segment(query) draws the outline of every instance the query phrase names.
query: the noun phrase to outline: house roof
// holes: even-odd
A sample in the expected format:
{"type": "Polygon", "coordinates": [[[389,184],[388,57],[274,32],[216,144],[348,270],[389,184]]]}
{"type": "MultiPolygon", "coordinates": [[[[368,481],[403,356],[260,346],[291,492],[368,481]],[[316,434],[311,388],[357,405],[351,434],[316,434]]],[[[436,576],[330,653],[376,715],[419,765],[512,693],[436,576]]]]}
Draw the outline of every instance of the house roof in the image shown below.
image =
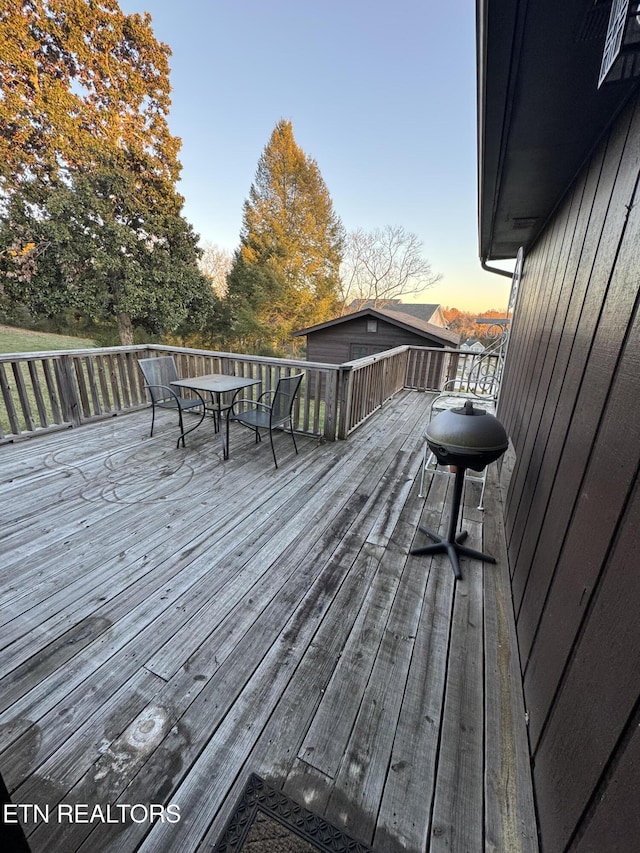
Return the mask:
{"type": "MultiPolygon", "coordinates": [[[[389,300],[384,302],[383,310],[388,310],[399,311],[405,314],[429,323],[435,312],[441,307],[438,303],[404,303],[399,300],[389,300]]],[[[355,299],[351,304],[353,306],[358,306],[358,310],[375,307],[373,299],[361,304],[355,299]]]]}
{"type": "Polygon", "coordinates": [[[460,339],[459,335],[441,327],[432,324],[394,309],[366,308],[356,312],[352,313],[291,333],[295,336],[301,336],[358,319],[362,317],[372,317],[387,321],[392,324],[447,346],[457,347],[460,339]]]}
{"type": "Polygon", "coordinates": [[[528,247],[535,241],[607,127],[637,87],[637,79],[597,87],[611,0],[481,0],[477,0],[478,147],[479,167],[479,251],[482,261],[515,258],[519,246],[528,247]]]}

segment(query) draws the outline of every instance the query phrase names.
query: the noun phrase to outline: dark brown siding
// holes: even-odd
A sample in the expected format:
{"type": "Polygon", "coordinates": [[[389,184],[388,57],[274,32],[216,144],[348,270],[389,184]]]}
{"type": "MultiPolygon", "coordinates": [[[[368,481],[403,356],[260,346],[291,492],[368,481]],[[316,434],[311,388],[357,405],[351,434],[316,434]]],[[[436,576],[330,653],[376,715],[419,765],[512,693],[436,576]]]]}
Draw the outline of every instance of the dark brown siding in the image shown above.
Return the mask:
{"type": "Polygon", "coordinates": [[[377,332],[367,332],[367,320],[372,318],[361,317],[311,333],[307,337],[307,360],[332,364],[339,364],[352,360],[351,345],[365,346],[371,348],[371,352],[377,352],[403,345],[436,347],[442,345],[423,336],[408,331],[377,318],[377,332]]]}
{"type": "Polygon", "coordinates": [[[511,572],[543,848],[546,852],[632,850],[640,837],[640,772],[638,736],[640,683],[640,323],[637,306],[640,289],[640,104],[637,99],[622,115],[582,173],[539,241],[527,255],[509,350],[499,414],[512,439],[516,455],[505,510],[511,572]]]}

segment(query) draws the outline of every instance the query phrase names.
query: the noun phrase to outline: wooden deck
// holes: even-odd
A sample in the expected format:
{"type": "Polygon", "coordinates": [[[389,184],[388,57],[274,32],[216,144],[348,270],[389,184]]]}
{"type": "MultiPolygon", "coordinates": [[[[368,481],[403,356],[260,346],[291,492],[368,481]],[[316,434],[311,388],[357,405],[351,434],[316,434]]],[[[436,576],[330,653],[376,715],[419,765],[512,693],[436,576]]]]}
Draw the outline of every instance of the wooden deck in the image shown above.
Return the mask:
{"type": "Polygon", "coordinates": [[[0,574],[0,768],[15,804],[38,804],[43,811],[23,822],[33,851],[210,851],[251,771],[379,851],[537,851],[524,718],[497,487],[490,476],[484,514],[475,509],[473,486],[468,487],[464,513],[470,543],[498,556],[497,567],[463,559],[464,580],[456,584],[446,559],[408,556],[418,525],[445,526],[449,477],[433,477],[427,501],[417,498],[422,439],[430,395],[407,391],[399,394],[346,441],[325,443],[302,437],[295,457],[288,436],[276,436],[281,468],[275,472],[268,444],[256,447],[249,433],[237,426],[231,437],[231,458],[225,462],[211,420],[187,438],[187,450],[175,450],[175,414],[163,412],[155,437],[149,439],[150,412],[144,411],[0,448],[3,558],[0,574]],[[134,820],[106,823],[60,820],[60,803],[96,806],[171,804],[180,808],[180,822],[134,820]]]}

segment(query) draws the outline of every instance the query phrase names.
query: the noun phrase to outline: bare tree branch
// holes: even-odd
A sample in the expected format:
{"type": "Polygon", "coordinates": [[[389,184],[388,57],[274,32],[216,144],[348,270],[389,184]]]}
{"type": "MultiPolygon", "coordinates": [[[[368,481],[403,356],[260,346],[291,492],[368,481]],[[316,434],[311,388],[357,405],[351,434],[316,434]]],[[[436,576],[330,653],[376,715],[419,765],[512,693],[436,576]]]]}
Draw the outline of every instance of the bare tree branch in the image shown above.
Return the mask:
{"type": "Polygon", "coordinates": [[[227,293],[227,276],[232,266],[233,259],[232,253],[226,249],[222,249],[214,243],[209,242],[205,242],[202,247],[203,251],[202,255],[198,262],[198,265],[202,273],[208,277],[211,282],[212,287],[217,296],[221,298],[227,293]]]}
{"type": "Polygon", "coordinates": [[[432,272],[431,263],[422,255],[423,243],[416,235],[399,226],[388,226],[368,232],[358,228],[348,235],[341,272],[341,287],[344,311],[355,301],[357,308],[370,301],[378,308],[386,301],[405,295],[421,292],[441,279],[441,274],[432,272]]]}

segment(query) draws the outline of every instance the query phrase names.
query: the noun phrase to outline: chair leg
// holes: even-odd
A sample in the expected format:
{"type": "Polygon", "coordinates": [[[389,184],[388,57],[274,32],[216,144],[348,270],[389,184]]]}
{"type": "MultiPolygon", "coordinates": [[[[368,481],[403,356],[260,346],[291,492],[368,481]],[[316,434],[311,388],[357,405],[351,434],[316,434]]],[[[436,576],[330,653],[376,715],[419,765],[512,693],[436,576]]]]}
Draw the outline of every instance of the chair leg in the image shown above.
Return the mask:
{"type": "Polygon", "coordinates": [[[153,435],[155,417],[155,405],[152,401],[152,420],[150,436],[151,438],[153,435]]]}
{"type": "Polygon", "coordinates": [[[483,503],[486,484],[487,470],[488,465],[484,470],[482,480],[482,485],[480,498],[478,507],[478,510],[484,511],[484,505],[483,503]]]}
{"type": "Polygon", "coordinates": [[[290,420],[291,434],[292,438],[296,455],[298,454],[298,450],[295,438],[292,422],[290,420]]]}
{"type": "Polygon", "coordinates": [[[427,463],[427,456],[428,446],[425,441],[421,471],[420,485],[418,498],[422,498],[425,497],[424,492],[424,487],[425,471],[427,463]]]}
{"type": "Polygon", "coordinates": [[[184,449],[186,446],[184,436],[184,428],[183,423],[182,408],[178,407],[179,416],[180,436],[177,442],[177,449],[180,445],[180,440],[184,449]]]}
{"type": "Polygon", "coordinates": [[[272,452],[276,469],[278,469],[278,467],[275,450],[273,440],[273,433],[271,428],[269,428],[269,434],[272,452]]]}
{"type": "Polygon", "coordinates": [[[214,392],[210,392],[211,403],[212,409],[211,408],[214,425],[214,431],[217,435],[221,428],[221,423],[216,410],[216,402],[214,398],[214,392]]]}

